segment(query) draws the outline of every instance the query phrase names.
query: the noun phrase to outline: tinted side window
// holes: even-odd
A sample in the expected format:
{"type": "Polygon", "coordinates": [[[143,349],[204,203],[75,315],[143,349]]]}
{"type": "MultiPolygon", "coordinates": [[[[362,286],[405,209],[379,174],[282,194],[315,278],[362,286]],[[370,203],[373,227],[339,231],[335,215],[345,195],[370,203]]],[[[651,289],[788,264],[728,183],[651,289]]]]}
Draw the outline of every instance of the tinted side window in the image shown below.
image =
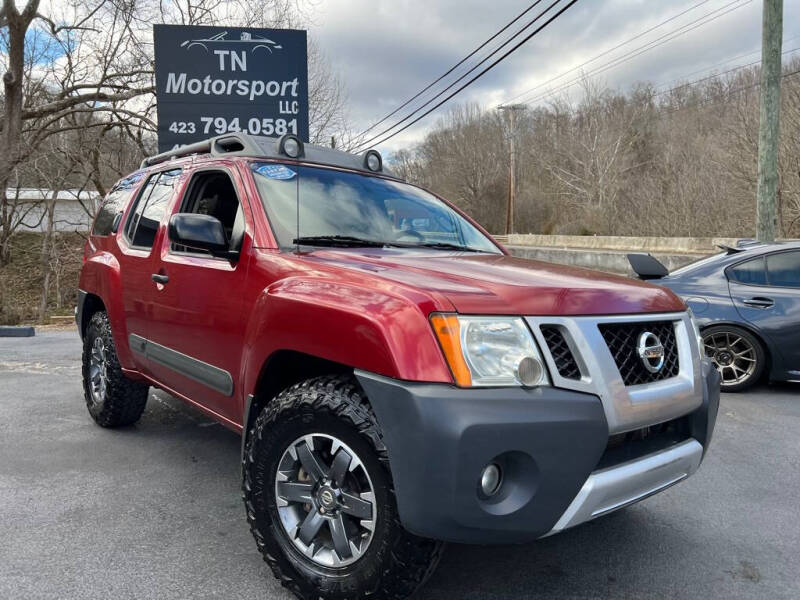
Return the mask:
{"type": "Polygon", "coordinates": [[[141,190],[136,200],[133,208],[129,214],[125,227],[125,235],[129,241],[133,241],[134,234],[141,216],[142,211],[157,180],[160,175],[158,173],[151,176],[141,190]]]}
{"type": "Polygon", "coordinates": [[[728,270],[728,274],[731,279],[743,284],[756,285],[767,285],[766,271],[764,257],[759,257],[736,265],[728,270]]]}
{"type": "Polygon", "coordinates": [[[104,236],[108,235],[112,232],[114,221],[117,215],[123,213],[131,197],[142,177],[142,174],[135,174],[130,177],[118,183],[108,194],[99,209],[93,227],[92,234],[98,236],[104,236]]]}
{"type": "MultiPolygon", "coordinates": [[[[180,212],[208,215],[217,218],[223,226],[231,250],[236,250],[240,248],[245,227],[244,217],[235,187],[228,174],[222,171],[208,171],[195,174],[190,183],[181,205],[180,212]]],[[[176,244],[172,244],[173,251],[185,252],[190,250],[176,244]]],[[[205,251],[191,250],[191,252],[200,253],[206,253],[205,251]]]]}
{"type": "Polygon", "coordinates": [[[800,287],[800,252],[784,252],[767,256],[767,263],[769,284],[773,286],[784,287],[800,287]]]}
{"type": "Polygon", "coordinates": [[[133,246],[145,248],[152,247],[158,228],[165,212],[181,170],[175,169],[153,175],[148,181],[139,197],[126,229],[126,233],[133,246]]]}

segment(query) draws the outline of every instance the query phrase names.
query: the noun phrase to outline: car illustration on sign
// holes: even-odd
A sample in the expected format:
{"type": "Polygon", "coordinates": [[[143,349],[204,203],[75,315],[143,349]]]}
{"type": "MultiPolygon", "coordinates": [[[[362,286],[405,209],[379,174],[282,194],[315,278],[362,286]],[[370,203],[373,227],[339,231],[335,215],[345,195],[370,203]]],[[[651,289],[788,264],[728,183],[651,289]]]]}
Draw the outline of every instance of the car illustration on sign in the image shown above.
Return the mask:
{"type": "Polygon", "coordinates": [[[208,38],[193,39],[184,41],[180,46],[189,49],[198,45],[208,51],[208,45],[226,44],[244,45],[250,48],[254,51],[258,49],[263,48],[271,53],[275,50],[283,49],[281,45],[272,40],[245,32],[241,33],[239,39],[228,39],[227,37],[229,32],[225,31],[208,38]]]}

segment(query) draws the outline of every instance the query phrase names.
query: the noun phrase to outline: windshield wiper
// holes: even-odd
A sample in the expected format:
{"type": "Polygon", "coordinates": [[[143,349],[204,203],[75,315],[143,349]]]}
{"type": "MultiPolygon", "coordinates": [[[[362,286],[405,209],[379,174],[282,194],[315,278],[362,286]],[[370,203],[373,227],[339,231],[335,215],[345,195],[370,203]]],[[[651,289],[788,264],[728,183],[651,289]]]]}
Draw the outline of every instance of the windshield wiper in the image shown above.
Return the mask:
{"type": "Polygon", "coordinates": [[[293,244],[301,244],[325,246],[352,247],[384,247],[387,243],[380,241],[372,240],[353,236],[337,235],[323,235],[319,236],[306,236],[293,239],[293,244]]]}
{"type": "Polygon", "coordinates": [[[409,243],[374,240],[354,236],[340,235],[322,235],[320,236],[302,236],[293,240],[292,244],[300,244],[337,247],[387,247],[410,248],[428,248],[446,250],[451,250],[469,252],[483,252],[480,250],[465,246],[443,242],[409,243]]]}
{"type": "Polygon", "coordinates": [[[468,252],[482,252],[484,251],[466,246],[444,242],[428,242],[426,243],[418,243],[420,244],[412,243],[408,244],[407,247],[414,247],[429,248],[447,250],[452,250],[468,252]]]}

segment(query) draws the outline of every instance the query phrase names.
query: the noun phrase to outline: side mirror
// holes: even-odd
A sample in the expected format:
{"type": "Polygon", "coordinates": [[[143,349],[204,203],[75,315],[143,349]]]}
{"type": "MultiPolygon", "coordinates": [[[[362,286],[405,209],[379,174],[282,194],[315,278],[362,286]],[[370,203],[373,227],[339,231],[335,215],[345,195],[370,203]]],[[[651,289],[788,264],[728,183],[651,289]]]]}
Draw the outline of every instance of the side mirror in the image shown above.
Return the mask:
{"type": "Polygon", "coordinates": [[[216,218],[208,215],[188,213],[177,213],[170,218],[168,230],[170,242],[185,246],[191,249],[208,251],[212,256],[231,258],[237,253],[229,251],[229,244],[222,223],[216,218]]]}

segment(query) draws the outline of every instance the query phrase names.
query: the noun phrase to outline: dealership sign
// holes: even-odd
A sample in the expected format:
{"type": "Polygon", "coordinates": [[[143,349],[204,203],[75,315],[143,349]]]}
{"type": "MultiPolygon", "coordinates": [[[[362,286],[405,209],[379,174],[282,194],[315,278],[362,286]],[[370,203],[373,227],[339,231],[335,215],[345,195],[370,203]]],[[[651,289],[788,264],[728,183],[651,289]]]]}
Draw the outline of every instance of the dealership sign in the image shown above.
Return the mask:
{"type": "Polygon", "coordinates": [[[306,32],[299,30],[237,28],[167,25],[154,25],[156,85],[159,151],[163,152],[176,147],[230,132],[243,132],[259,135],[278,136],[291,132],[307,142],[309,136],[308,115],[308,86],[306,32]]]}

